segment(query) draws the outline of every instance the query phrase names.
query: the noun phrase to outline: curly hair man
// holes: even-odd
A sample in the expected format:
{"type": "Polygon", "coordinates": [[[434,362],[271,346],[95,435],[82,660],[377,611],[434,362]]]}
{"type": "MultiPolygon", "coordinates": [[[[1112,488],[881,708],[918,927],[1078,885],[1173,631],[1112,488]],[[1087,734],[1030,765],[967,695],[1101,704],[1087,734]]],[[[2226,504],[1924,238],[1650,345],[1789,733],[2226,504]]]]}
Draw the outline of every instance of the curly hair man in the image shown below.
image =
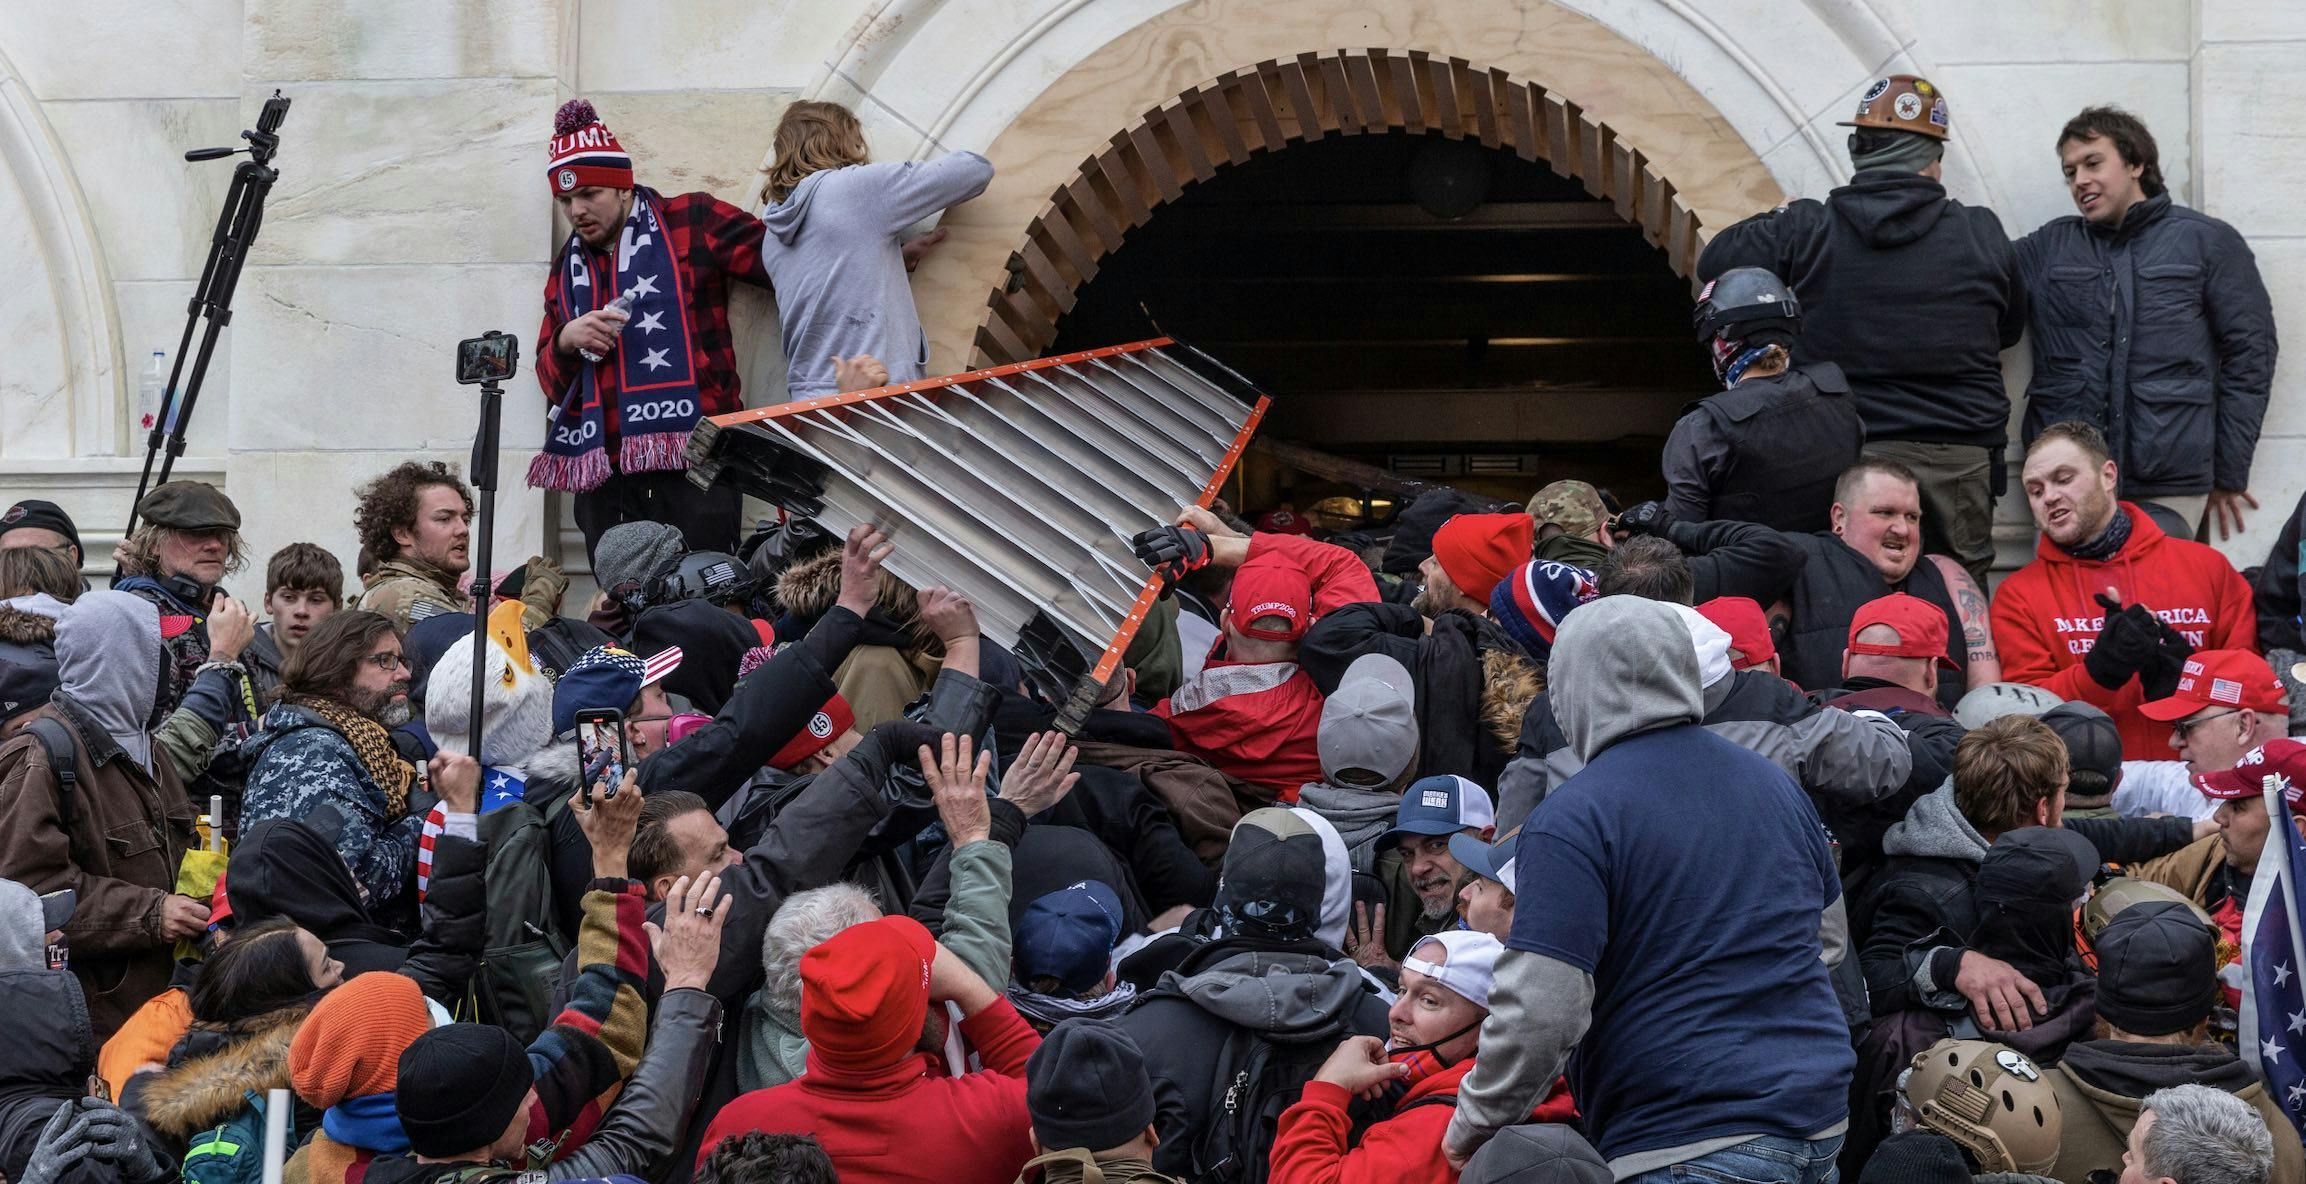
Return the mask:
{"type": "MultiPolygon", "coordinates": [[[[473,504],[470,491],[450,465],[439,461],[404,461],[360,487],[354,521],[363,552],[377,561],[365,575],[360,607],[390,619],[399,630],[441,612],[472,612],[472,597],[459,584],[470,566],[469,547],[473,504]]],[[[521,598],[528,607],[523,619],[532,630],[556,614],[567,579],[557,568],[540,557],[528,560],[521,598]]]]}

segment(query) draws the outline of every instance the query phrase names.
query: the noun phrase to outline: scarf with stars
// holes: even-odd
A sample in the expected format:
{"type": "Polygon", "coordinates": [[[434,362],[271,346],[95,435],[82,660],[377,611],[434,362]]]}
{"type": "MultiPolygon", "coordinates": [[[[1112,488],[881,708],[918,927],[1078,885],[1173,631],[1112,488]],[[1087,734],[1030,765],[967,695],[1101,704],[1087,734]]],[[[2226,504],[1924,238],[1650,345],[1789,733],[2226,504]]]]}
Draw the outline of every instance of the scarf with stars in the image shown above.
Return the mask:
{"type": "Polygon", "coordinates": [[[633,205],[613,251],[599,258],[573,232],[562,250],[558,277],[562,307],[571,319],[604,308],[628,289],[636,294],[616,349],[597,362],[580,361],[577,379],[550,413],[544,448],[530,465],[529,486],[573,492],[594,489],[614,473],[685,469],[685,448],[702,406],[693,357],[688,278],[683,261],[668,240],[661,196],[647,187],[635,187],[633,205]],[[604,413],[604,391],[613,391],[617,404],[618,451],[613,470],[607,450],[611,428],[604,413]]]}

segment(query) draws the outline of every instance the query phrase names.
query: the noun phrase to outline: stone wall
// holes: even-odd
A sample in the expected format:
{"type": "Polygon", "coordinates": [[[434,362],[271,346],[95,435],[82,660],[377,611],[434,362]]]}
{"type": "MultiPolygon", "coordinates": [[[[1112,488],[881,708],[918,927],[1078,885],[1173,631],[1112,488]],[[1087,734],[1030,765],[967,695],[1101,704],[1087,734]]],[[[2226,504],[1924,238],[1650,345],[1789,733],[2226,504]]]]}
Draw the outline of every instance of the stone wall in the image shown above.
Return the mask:
{"type": "MultiPolygon", "coordinates": [[[[454,341],[492,327],[531,337],[558,227],[538,169],[553,106],[579,93],[591,98],[659,189],[701,188],[750,206],[778,111],[797,96],[856,105],[880,158],[982,150],[1003,170],[993,195],[954,216],[956,239],[915,282],[939,368],[960,368],[1003,261],[1057,181],[1132,118],[1219,73],[1272,55],[1378,45],[1505,63],[1636,133],[1653,160],[1687,159],[1681,189],[1715,188],[1709,219],[1786,195],[1819,196],[1846,170],[1835,126],[1868,79],[1896,69],[1928,73],[1950,93],[1957,131],[1947,179],[1958,198],[1992,205],[2015,234],[2068,210],[2051,145],[2063,118],[2087,102],[2116,101],[2139,111],[2160,136],[2165,171],[2181,199],[2234,221],[2253,241],[2289,339],[2253,487],[2267,505],[2229,554],[2256,563],[2306,480],[2291,458],[2306,430],[2306,238],[2282,216],[2306,155],[2275,97],[2306,83],[2306,10],[2287,0],[1706,0],[1464,0],[1439,6],[1399,0],[696,0],[668,6],[603,0],[83,0],[65,17],[37,0],[0,0],[0,245],[21,274],[0,296],[0,326],[14,347],[0,374],[0,480],[8,497],[47,492],[79,515],[99,552],[122,521],[143,445],[127,426],[144,357],[174,348],[230,166],[180,162],[183,148],[231,143],[275,85],[293,96],[269,219],[196,415],[183,472],[223,482],[243,508],[256,551],[311,538],[352,559],[351,488],[405,455],[463,459],[476,403],[449,379],[454,341]]],[[[542,428],[535,387],[524,378],[508,399],[499,555],[517,562],[566,511],[519,485],[542,428]]],[[[782,371],[768,300],[746,293],[737,311],[750,402],[776,399],[782,371]]],[[[2021,499],[2004,502],[2006,561],[2028,547],[2021,499]]]]}

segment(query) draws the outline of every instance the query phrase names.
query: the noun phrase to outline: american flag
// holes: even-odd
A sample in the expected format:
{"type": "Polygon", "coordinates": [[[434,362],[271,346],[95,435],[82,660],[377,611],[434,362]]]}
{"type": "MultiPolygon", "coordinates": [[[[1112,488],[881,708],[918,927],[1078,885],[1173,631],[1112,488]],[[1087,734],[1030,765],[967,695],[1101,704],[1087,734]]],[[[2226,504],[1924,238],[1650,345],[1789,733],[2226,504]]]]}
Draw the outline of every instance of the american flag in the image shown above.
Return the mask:
{"type": "Polygon", "coordinates": [[[2268,1092],[2302,1135],[2306,1137],[2306,980],[2306,941],[2300,937],[2300,917],[2306,914],[2306,890],[2297,869],[2306,867],[2306,842],[2285,799],[2290,789],[2287,778],[2272,775],[2266,779],[2275,783],[2267,797],[2270,828],[2252,887],[2244,920],[2242,961],[2249,969],[2242,1000],[2239,1028],[2243,1055],[2260,1073],[2268,1092]]]}
{"type": "MultiPolygon", "coordinates": [[[[520,770],[511,768],[483,767],[483,778],[477,815],[484,815],[502,807],[522,801],[525,788],[525,778],[520,770]]],[[[428,813],[420,831],[416,863],[418,900],[422,901],[428,891],[436,838],[445,831],[446,810],[436,803],[428,813]]]]}

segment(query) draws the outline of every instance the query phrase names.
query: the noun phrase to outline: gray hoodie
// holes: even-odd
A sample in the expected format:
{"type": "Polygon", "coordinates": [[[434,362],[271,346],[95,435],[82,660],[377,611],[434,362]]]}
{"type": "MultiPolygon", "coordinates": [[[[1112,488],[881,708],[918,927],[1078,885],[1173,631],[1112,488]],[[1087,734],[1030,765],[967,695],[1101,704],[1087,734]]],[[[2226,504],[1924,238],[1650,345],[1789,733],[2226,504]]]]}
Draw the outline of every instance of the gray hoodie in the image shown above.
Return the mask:
{"type": "Polygon", "coordinates": [[[1894,824],[1885,833],[1882,846],[1886,855],[1957,859],[1972,863],[1982,863],[1989,844],[1956,806],[1951,778],[1934,791],[1915,801],[1904,819],[1894,824]]]}
{"type": "Polygon", "coordinates": [[[106,590],[87,593],[67,607],[58,620],[55,645],[59,668],[59,692],[144,768],[152,767],[151,716],[159,686],[161,655],[158,612],[152,603],[131,594],[106,590]]]}
{"type": "Polygon", "coordinates": [[[1594,600],[1563,619],[1548,669],[1550,700],[1571,752],[1581,763],[1590,763],[1612,744],[1633,735],[1675,725],[1701,722],[1704,703],[1690,632],[1671,608],[1661,603],[1630,596],[1611,596],[1594,600]]]}
{"type": "Polygon", "coordinates": [[[873,163],[820,171],[805,178],[785,199],[760,212],[768,232],[760,252],[774,289],[788,369],[788,400],[830,395],[836,392],[831,356],[871,355],[886,364],[891,383],[917,380],[926,374],[927,350],[902,257],[900,234],[913,224],[982,193],[993,177],[992,165],[977,153],[957,152],[926,161],[873,163]]]}

